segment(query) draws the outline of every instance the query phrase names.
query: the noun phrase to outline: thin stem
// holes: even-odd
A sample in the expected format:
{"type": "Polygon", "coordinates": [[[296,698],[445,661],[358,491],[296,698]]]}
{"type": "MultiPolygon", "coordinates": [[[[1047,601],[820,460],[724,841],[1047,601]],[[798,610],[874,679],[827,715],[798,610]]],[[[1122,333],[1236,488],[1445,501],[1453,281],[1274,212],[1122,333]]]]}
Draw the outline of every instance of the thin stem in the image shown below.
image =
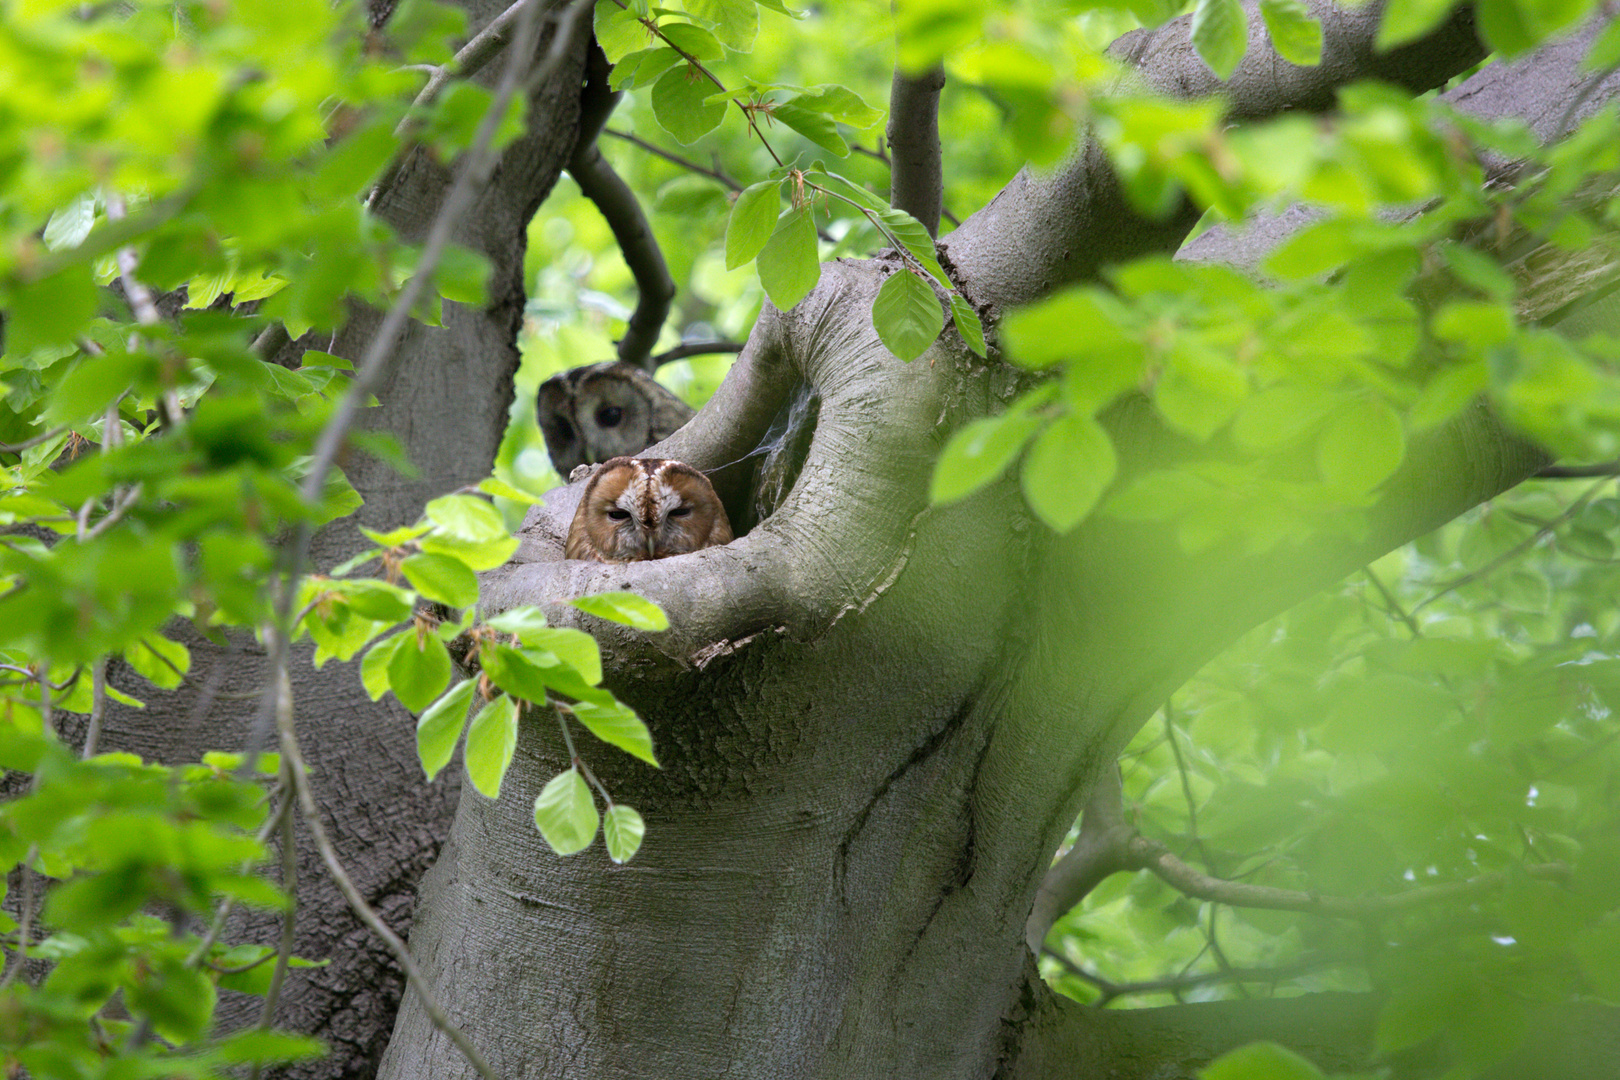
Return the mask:
{"type": "Polygon", "coordinates": [[[17,443],[0,443],[0,453],[20,453],[25,450],[53,439],[65,433],[70,430],[69,426],[63,425],[17,443]]]}
{"type": "Polygon", "coordinates": [[[1414,606],[1411,611],[1414,616],[1425,607],[1448,594],[1488,575],[1518,557],[1555,533],[1557,527],[1570,520],[1595,498],[1599,490],[1611,481],[1606,477],[1584,492],[1563,512],[1528,538],[1476,570],[1460,576],[1440,586],[1437,591],[1414,606]]]}
{"type": "Polygon", "coordinates": [[[283,669],[278,678],[276,716],[281,748],[305,824],[327,870],[357,917],[382,941],[402,970],[433,1025],[456,1045],[466,1059],[484,1080],[500,1080],[498,1075],[467,1037],[449,1018],[435,999],[427,982],[404,943],[368,904],[341,863],[325,829],[296,735],[292,703],[291,681],[283,669]]]}
{"type": "Polygon", "coordinates": [[[92,679],[92,707],[87,725],[84,745],[81,757],[87,759],[95,756],[102,728],[105,711],[108,698],[106,690],[106,674],[107,656],[103,655],[96,658],[91,667],[92,679]]]}
{"type": "MultiPolygon", "coordinates": [[[[280,782],[288,791],[280,824],[281,871],[283,891],[287,894],[288,906],[284,913],[274,969],[261,1011],[258,1029],[266,1032],[272,1025],[295,945],[298,876],[295,822],[290,810],[295,787],[288,759],[282,761],[280,782]]],[[[256,1062],[250,1071],[250,1080],[259,1080],[260,1066],[256,1062]]]]}
{"type": "Polygon", "coordinates": [[[0,991],[13,984],[26,964],[28,947],[32,931],[32,922],[35,905],[35,873],[32,865],[38,854],[37,845],[31,845],[21,864],[22,893],[15,963],[0,978],[0,991]]]}
{"type": "Polygon", "coordinates": [[[727,340],[683,343],[663,352],[654,355],[651,359],[652,366],[656,367],[691,356],[721,353],[738,353],[745,347],[745,343],[727,340]]]}
{"type": "Polygon", "coordinates": [[[1419,638],[1423,636],[1421,628],[1413,615],[1406,610],[1373,570],[1371,565],[1363,566],[1363,573],[1374,586],[1385,602],[1388,612],[1399,618],[1408,628],[1413,638],[1419,638]]]}
{"type": "Polygon", "coordinates": [[[735,192],[741,192],[745,186],[728,174],[716,168],[708,168],[659,147],[632,134],[605,127],[601,133],[623,140],[663,159],[695,173],[709,177],[713,179],[735,192]]]}

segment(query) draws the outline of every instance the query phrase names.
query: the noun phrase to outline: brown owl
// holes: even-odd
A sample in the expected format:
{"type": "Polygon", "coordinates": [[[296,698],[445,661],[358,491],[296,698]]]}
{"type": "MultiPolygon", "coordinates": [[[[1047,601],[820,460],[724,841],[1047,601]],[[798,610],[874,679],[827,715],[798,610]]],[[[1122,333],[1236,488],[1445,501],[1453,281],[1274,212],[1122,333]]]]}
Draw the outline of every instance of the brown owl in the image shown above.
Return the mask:
{"type": "Polygon", "coordinates": [[[567,558],[611,562],[626,562],[656,559],[728,543],[734,538],[726,512],[705,474],[682,462],[671,460],[618,457],[603,464],[587,484],[568,533],[565,549],[567,558]]]}
{"type": "Polygon", "coordinates": [[[549,377],[538,392],[537,416],[554,468],[565,477],[581,464],[592,464],[635,453],[671,435],[692,417],[693,410],[641,368],[623,362],[609,361],[571,369],[549,377]]]}

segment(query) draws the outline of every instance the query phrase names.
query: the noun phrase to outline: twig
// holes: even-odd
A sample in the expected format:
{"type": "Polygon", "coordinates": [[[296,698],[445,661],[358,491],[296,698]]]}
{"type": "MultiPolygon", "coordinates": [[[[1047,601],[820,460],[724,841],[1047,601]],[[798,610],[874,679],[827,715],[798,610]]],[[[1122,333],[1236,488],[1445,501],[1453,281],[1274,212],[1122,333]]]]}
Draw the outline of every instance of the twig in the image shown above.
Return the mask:
{"type": "MultiPolygon", "coordinates": [[[[1125,856],[1131,868],[1147,869],[1185,895],[1237,907],[1292,911],[1356,920],[1401,913],[1429,904],[1471,896],[1498,888],[1508,880],[1507,872],[1493,872],[1462,881],[1420,887],[1388,896],[1360,898],[1337,897],[1237,882],[1208,876],[1176,858],[1163,844],[1138,835],[1128,843],[1125,856]]],[[[1521,871],[1532,878],[1567,878],[1570,869],[1559,862],[1526,866],[1521,871]]]]}
{"type": "Polygon", "coordinates": [[[1568,508],[1546,525],[1521,542],[1477,570],[1469,572],[1439,586],[1438,591],[1427,597],[1412,608],[1413,615],[1444,596],[1488,575],[1554,534],[1557,527],[1571,519],[1591,501],[1602,487],[1610,481],[1606,477],[1598,483],[1591,486],[1570,504],[1568,508]]]}
{"type": "Polygon", "coordinates": [[[32,865],[38,854],[37,844],[32,844],[21,864],[22,894],[17,943],[16,961],[0,978],[0,991],[14,983],[26,963],[35,905],[35,872],[32,865]]]}
{"type": "MultiPolygon", "coordinates": [[[[258,1029],[265,1032],[273,1025],[275,1013],[295,946],[298,873],[294,816],[289,812],[284,814],[280,824],[281,871],[283,889],[288,899],[288,907],[284,912],[276,962],[262,1008],[258,1029]]],[[[290,808],[294,795],[294,785],[289,760],[283,757],[280,782],[287,788],[286,806],[290,808]]],[[[256,1062],[250,1071],[250,1080],[258,1080],[261,1066],[256,1062]]]]}
{"type": "Polygon", "coordinates": [[[94,527],[82,532],[80,540],[91,540],[101,535],[124,518],[139,500],[144,490],[144,482],[137,482],[115,500],[114,506],[94,527]]]}
{"type": "Polygon", "coordinates": [[[396,128],[396,137],[405,138],[419,121],[420,110],[437,98],[452,77],[467,78],[483,68],[505,45],[508,32],[521,13],[526,0],[517,0],[487,24],[457,52],[448,64],[432,69],[432,75],[413,101],[406,116],[396,128]]]}
{"type": "Polygon", "coordinates": [[[653,356],[650,362],[654,368],[675,361],[692,356],[719,353],[738,353],[745,347],[745,343],[727,340],[683,343],[653,356]]]}
{"type": "MultiPolygon", "coordinates": [[[[226,897],[218,904],[210,926],[184,963],[187,968],[195,968],[204,962],[223,928],[226,920],[235,903],[235,897],[226,897]]],[[[278,789],[281,793],[281,800],[274,814],[270,816],[256,837],[257,843],[264,844],[273,832],[280,828],[283,820],[289,818],[292,801],[290,789],[285,788],[284,784],[278,783],[278,789]]]]}
{"type": "Polygon", "coordinates": [[[1620,475],[1620,460],[1596,464],[1563,466],[1557,465],[1547,466],[1533,475],[1532,479],[1571,479],[1601,477],[1610,477],[1620,475]]]}
{"type": "Polygon", "coordinates": [[[735,192],[741,192],[745,187],[739,181],[717,168],[708,168],[661,148],[634,135],[609,128],[604,128],[602,133],[625,141],[674,164],[693,172],[713,179],[735,192]]]}
{"type": "Polygon", "coordinates": [[[1413,638],[1419,638],[1423,636],[1421,628],[1414,616],[1405,609],[1369,565],[1363,567],[1363,573],[1374,586],[1385,602],[1388,613],[1395,615],[1407,626],[1413,638]]]}
{"type": "Polygon", "coordinates": [[[455,1044],[467,1060],[484,1080],[500,1080],[498,1075],[461,1030],[452,1022],[439,1005],[409,951],[397,935],[376,913],[362,896],[340,861],[325,829],[302,756],[295,729],[290,678],[284,668],[278,673],[276,716],[282,754],[306,826],[329,874],[358,918],[381,940],[404,972],[408,982],[434,1026],[455,1044]]]}
{"type": "Polygon", "coordinates": [[[1123,819],[1122,786],[1118,767],[1112,764],[1099,780],[1084,809],[1076,842],[1048,871],[1039,887],[1026,928],[1026,941],[1032,952],[1038,952],[1051,926],[1107,877],[1129,868],[1124,859],[1125,846],[1134,833],[1123,819]]]}
{"type": "MultiPolygon", "coordinates": [[[[139,263],[139,257],[133,246],[126,245],[116,250],[116,261],[126,301],[141,326],[155,326],[162,320],[151,293],[135,276],[135,270],[139,263]]],[[[113,222],[126,218],[126,209],[122,196],[115,193],[106,196],[107,217],[113,222]]],[[[165,397],[171,397],[173,392],[166,392],[165,397]]]]}
{"type": "Polygon", "coordinates": [[[91,667],[92,677],[92,706],[87,725],[84,746],[80,757],[87,759],[95,756],[103,722],[108,697],[106,690],[106,672],[107,656],[103,654],[94,660],[91,667]]]}
{"type": "Polygon", "coordinates": [[[1123,983],[1115,983],[1087,970],[1056,950],[1047,948],[1041,954],[1054,960],[1070,974],[1098,988],[1102,993],[1098,999],[1090,1003],[1091,1007],[1103,1007],[1120,997],[1155,992],[1174,992],[1218,983],[1276,983],[1326,968],[1357,962],[1357,957],[1330,955],[1304,959],[1295,963],[1274,968],[1231,968],[1193,975],[1186,974],[1158,979],[1123,983]]]}
{"type": "Polygon", "coordinates": [[[55,438],[70,430],[69,425],[63,425],[17,443],[12,444],[0,443],[0,453],[20,453],[25,450],[55,438]]]}

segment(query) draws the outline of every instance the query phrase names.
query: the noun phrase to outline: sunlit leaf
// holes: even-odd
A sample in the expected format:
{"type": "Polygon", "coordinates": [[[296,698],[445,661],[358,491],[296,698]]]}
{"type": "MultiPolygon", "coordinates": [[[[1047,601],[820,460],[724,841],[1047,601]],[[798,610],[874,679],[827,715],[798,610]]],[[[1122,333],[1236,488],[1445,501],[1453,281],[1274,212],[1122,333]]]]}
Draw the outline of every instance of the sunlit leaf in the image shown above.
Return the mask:
{"type": "Polygon", "coordinates": [[[534,815],[536,826],[550,847],[561,857],[582,851],[594,840],[600,821],[592,793],[586,781],[577,769],[570,768],[547,783],[535,800],[534,815]]]}

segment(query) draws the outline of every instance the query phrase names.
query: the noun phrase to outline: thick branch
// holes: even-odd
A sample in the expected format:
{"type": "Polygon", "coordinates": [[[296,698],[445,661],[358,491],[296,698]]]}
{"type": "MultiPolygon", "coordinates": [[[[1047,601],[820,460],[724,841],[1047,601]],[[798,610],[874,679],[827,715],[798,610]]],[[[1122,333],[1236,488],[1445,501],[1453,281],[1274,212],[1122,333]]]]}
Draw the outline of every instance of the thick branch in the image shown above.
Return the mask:
{"type": "MultiPolygon", "coordinates": [[[[1027,303],[1063,284],[1093,278],[1103,266],[1155,251],[1175,251],[1196,221],[1199,210],[1186,201],[1167,220],[1145,218],[1132,207],[1102,149],[1089,139],[1066,164],[1047,177],[1024,170],[988,205],[963,223],[945,242],[951,260],[974,300],[1001,308],[1027,303]]],[[[1134,65],[1148,85],[1179,98],[1198,97],[1222,90],[1232,116],[1249,120],[1291,109],[1327,108],[1340,86],[1376,74],[1416,90],[1435,87],[1479,60],[1485,53],[1475,34],[1471,7],[1462,7],[1427,37],[1385,57],[1372,50],[1383,5],[1340,7],[1328,0],[1311,0],[1310,11],[1321,20],[1324,33],[1322,63],[1316,68],[1299,68],[1281,59],[1267,40],[1258,11],[1249,11],[1250,41],[1244,62],[1223,88],[1191,47],[1188,16],[1176,20],[1155,31],[1138,31],[1121,39],[1113,51],[1134,65]]]]}
{"type": "Polygon", "coordinates": [[[891,205],[910,214],[925,226],[931,236],[937,236],[943,199],[941,151],[938,123],[939,96],[945,81],[944,69],[937,67],[912,77],[896,69],[891,85],[890,114],[886,130],[891,156],[891,205]]]}
{"type": "Polygon", "coordinates": [[[606,220],[636,281],[638,300],[617,350],[617,359],[652,372],[657,366],[649,357],[667,317],[676,288],[660,248],[636,196],[600,153],[598,138],[621,95],[608,89],[609,66],[599,47],[593,46],[587,65],[587,81],[583,90],[579,140],[567,167],[570,174],[606,220]]]}
{"type": "MultiPolygon", "coordinates": [[[[1043,991],[1024,1024],[1021,1056],[1001,1074],[1011,1080],[1071,1080],[1078,1076],[1105,1075],[1114,1080],[1189,1080],[1213,1059],[1230,1050],[1258,1040],[1276,1041],[1305,1056],[1330,1074],[1366,1068],[1381,1000],[1374,995],[1327,993],[1282,999],[1214,1002],[1149,1009],[1105,1010],[1086,1007],[1043,991]]],[[[1526,1024],[1530,1033],[1521,1047],[1483,1075],[1483,1080],[1590,1080],[1595,1077],[1620,1075],[1620,1012],[1600,1004],[1547,1006],[1533,1011],[1526,1024]]],[[[1444,1068],[1433,1046],[1404,1054],[1397,1076],[1437,1076],[1444,1068]]]]}
{"type": "Polygon", "coordinates": [[[1085,808],[1078,837],[1073,847],[1050,868],[1037,893],[1026,928],[1026,941],[1032,953],[1039,954],[1046,935],[1054,923],[1108,877],[1131,867],[1127,860],[1128,843],[1136,835],[1123,820],[1121,782],[1117,768],[1109,768],[1099,781],[1085,808]]]}

